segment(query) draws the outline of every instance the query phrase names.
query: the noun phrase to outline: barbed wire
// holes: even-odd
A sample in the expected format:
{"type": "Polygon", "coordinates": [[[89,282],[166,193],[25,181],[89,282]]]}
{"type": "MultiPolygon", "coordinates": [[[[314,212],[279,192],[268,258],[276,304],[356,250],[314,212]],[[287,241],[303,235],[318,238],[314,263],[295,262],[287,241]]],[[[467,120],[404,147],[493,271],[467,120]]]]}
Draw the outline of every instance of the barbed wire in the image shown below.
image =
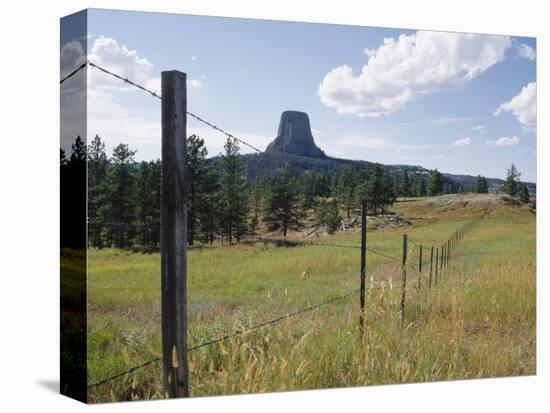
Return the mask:
{"type": "Polygon", "coordinates": [[[64,83],[67,80],[86,67],[88,63],[88,61],[86,61],[83,63],[76,69],[66,76],[60,80],[60,84],[64,83]]]}
{"type": "MultiPolygon", "coordinates": [[[[187,114],[196,120],[208,126],[213,129],[218,131],[227,136],[227,137],[236,141],[243,145],[244,145],[258,153],[263,154],[265,153],[255,146],[240,138],[230,133],[216,125],[206,120],[200,116],[192,112],[186,111],[187,114]]],[[[161,100],[162,100],[162,96],[156,92],[133,81],[127,78],[117,74],[88,60],[87,64],[105,73],[139,89],[144,91],[161,100]]],[[[77,71],[81,69],[80,67],[77,71]]]]}
{"type": "MultiPolygon", "coordinates": [[[[319,308],[348,298],[360,291],[360,287],[347,293],[278,317],[241,330],[237,330],[230,334],[189,347],[186,351],[190,352],[228,340],[289,319],[315,310],[319,308]]],[[[72,72],[60,80],[61,84],[89,65],[108,75],[148,93],[152,96],[162,100],[162,96],[156,92],[133,81],[96,64],[87,60],[72,72]]],[[[331,247],[361,249],[360,246],[298,240],[289,240],[250,236],[262,242],[271,242],[304,245],[326,246],[331,247]]],[[[187,115],[234,140],[261,154],[266,154],[255,146],[195,114],[187,111],[187,115]]],[[[122,372],[100,380],[89,385],[88,389],[99,386],[162,360],[162,357],[156,357],[150,360],[130,368],[122,372]]],[[[403,264],[402,260],[398,258],[367,247],[366,250],[372,253],[403,264]]],[[[484,214],[468,224],[470,228],[490,212],[488,207],[484,214]]],[[[380,289],[399,289],[372,285],[365,290],[380,289]]],[[[401,235],[405,235],[393,226],[391,222],[386,221],[392,229],[401,235]]],[[[412,243],[407,252],[408,256],[414,242],[409,236],[407,239],[412,243]]],[[[417,270],[413,263],[404,263],[413,268],[416,273],[417,270]]],[[[381,218],[375,216],[375,218],[382,220],[381,218]]]]}
{"type": "Polygon", "coordinates": [[[353,245],[339,244],[309,241],[294,239],[271,238],[251,235],[249,235],[248,238],[256,239],[260,242],[267,242],[283,244],[296,245],[303,245],[326,246],[340,248],[362,249],[357,245],[353,245]]]}
{"type": "MultiPolygon", "coordinates": [[[[216,339],[210,340],[188,348],[188,352],[194,351],[204,347],[219,343],[238,336],[244,335],[262,328],[273,325],[296,316],[310,312],[319,308],[345,299],[360,291],[360,289],[358,288],[339,296],[304,308],[278,317],[241,330],[237,330],[232,333],[223,336],[216,339]]],[[[124,371],[108,377],[88,385],[88,389],[99,386],[108,382],[124,376],[137,370],[159,361],[162,360],[162,357],[157,357],[144,363],[132,367],[124,371]]]]}
{"type": "MultiPolygon", "coordinates": [[[[316,309],[345,299],[362,290],[358,288],[339,296],[278,317],[241,330],[237,330],[231,334],[227,334],[216,339],[210,340],[188,348],[188,352],[193,351],[228,340],[228,339],[247,334],[267,326],[273,325],[296,316],[310,312],[316,309]]],[[[89,385],[88,389],[99,386],[110,381],[117,379],[147,366],[162,360],[160,356],[146,362],[130,368],[120,373],[113,375],[89,385]]],[[[358,246],[338,244],[307,242],[298,240],[291,240],[277,239],[258,237],[252,237],[261,241],[290,243],[349,248],[362,248],[358,246]]],[[[402,288],[398,285],[394,287],[370,284],[364,291],[375,290],[395,290],[402,288]]],[[[469,229],[478,224],[489,212],[488,209],[479,217],[460,228],[469,229]]],[[[383,254],[377,251],[367,248],[370,252],[381,255],[396,261],[401,262],[398,258],[383,254]]],[[[419,275],[419,271],[414,263],[406,263],[406,265],[411,267],[419,275]]]]}
{"type": "Polygon", "coordinates": [[[162,360],[162,357],[157,357],[141,364],[132,367],[122,372],[108,377],[93,383],[87,386],[87,390],[92,388],[97,387],[110,381],[117,379],[133,372],[137,370],[162,360]]]}
{"type": "MultiPolygon", "coordinates": [[[[260,242],[267,242],[283,244],[296,245],[303,245],[324,246],[342,248],[361,249],[361,246],[355,245],[338,244],[321,242],[298,240],[291,239],[270,238],[255,236],[249,236],[249,238],[257,239],[260,242]]],[[[370,247],[366,247],[366,251],[368,251],[376,255],[399,262],[402,262],[399,258],[383,253],[370,247]]]]}

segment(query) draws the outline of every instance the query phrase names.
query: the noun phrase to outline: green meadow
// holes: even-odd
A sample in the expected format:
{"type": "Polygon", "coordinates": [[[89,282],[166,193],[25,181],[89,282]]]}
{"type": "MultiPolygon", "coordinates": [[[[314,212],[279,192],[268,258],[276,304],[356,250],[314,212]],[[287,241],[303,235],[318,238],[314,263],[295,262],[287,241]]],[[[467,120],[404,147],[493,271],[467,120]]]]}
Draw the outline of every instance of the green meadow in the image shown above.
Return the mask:
{"type": "MultiPolygon", "coordinates": [[[[367,288],[366,310],[367,327],[363,337],[358,333],[359,294],[281,322],[189,353],[191,396],[199,396],[478,378],[536,374],[536,215],[526,206],[513,205],[496,195],[448,195],[432,198],[410,199],[394,204],[393,209],[412,224],[391,225],[375,218],[369,219],[367,244],[367,288]],[[486,212],[486,217],[464,237],[438,282],[428,289],[429,247],[440,247],[454,231],[486,212]],[[405,320],[402,324],[399,318],[402,269],[400,265],[403,233],[409,236],[408,266],[405,320]],[[418,247],[423,244],[423,272],[418,271],[418,247]]],[[[314,245],[282,246],[260,242],[242,242],[237,244],[194,247],[188,251],[188,297],[189,347],[347,293],[359,287],[360,249],[314,245]]],[[[88,382],[93,383],[161,355],[160,308],[160,254],[111,249],[90,249],[88,261],[88,382]]],[[[163,398],[161,363],[156,363],[89,390],[90,402],[163,398]]],[[[351,231],[312,238],[307,241],[360,246],[360,232],[351,231]]]]}

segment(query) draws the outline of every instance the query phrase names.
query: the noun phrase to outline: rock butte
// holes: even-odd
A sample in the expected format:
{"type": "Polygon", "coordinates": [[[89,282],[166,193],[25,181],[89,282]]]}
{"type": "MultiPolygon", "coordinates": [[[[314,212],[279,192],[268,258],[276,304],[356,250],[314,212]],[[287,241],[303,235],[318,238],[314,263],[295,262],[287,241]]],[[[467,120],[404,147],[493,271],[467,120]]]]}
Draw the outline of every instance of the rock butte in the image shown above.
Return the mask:
{"type": "Polygon", "coordinates": [[[294,155],[321,158],[327,158],[326,154],[316,145],[311,132],[310,123],[307,113],[298,111],[284,111],[281,115],[277,137],[268,145],[265,151],[267,153],[285,153],[294,155]]]}

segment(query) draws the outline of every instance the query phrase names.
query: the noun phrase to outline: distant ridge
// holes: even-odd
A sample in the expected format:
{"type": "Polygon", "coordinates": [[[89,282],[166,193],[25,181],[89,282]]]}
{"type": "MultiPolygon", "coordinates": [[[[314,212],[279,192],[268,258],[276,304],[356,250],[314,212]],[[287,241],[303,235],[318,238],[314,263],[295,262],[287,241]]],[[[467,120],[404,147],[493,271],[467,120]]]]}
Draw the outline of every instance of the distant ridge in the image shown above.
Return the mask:
{"type": "MultiPolygon", "coordinates": [[[[326,173],[333,176],[346,166],[352,164],[357,164],[369,168],[375,164],[369,161],[334,158],[326,155],[315,143],[311,130],[309,118],[307,113],[288,109],[281,114],[277,136],[266,148],[265,153],[246,154],[241,156],[245,162],[247,179],[252,180],[259,176],[266,175],[282,168],[282,164],[287,164],[297,172],[312,171],[326,173]]],[[[455,189],[475,186],[476,176],[461,174],[451,174],[441,171],[444,183],[450,185],[455,189]]],[[[401,171],[406,170],[411,174],[423,175],[427,179],[431,171],[421,166],[396,164],[392,165],[384,165],[385,170],[395,178],[401,171]]],[[[504,183],[503,179],[486,177],[490,191],[501,191],[504,183]]],[[[526,182],[531,192],[536,192],[536,184],[526,182]]],[[[217,168],[221,168],[218,157],[213,158],[217,168]]]]}

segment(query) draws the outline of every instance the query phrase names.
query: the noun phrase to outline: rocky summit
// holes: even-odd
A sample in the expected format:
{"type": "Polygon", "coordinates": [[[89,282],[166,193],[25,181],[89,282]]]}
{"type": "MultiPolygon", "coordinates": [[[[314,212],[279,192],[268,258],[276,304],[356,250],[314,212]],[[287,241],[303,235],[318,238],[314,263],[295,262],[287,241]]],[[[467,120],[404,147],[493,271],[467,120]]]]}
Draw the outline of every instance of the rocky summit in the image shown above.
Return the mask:
{"type": "Polygon", "coordinates": [[[309,117],[306,112],[292,111],[285,111],[281,115],[277,137],[268,145],[265,151],[267,153],[283,153],[301,156],[320,158],[326,158],[325,153],[316,145],[311,132],[309,117]]]}

